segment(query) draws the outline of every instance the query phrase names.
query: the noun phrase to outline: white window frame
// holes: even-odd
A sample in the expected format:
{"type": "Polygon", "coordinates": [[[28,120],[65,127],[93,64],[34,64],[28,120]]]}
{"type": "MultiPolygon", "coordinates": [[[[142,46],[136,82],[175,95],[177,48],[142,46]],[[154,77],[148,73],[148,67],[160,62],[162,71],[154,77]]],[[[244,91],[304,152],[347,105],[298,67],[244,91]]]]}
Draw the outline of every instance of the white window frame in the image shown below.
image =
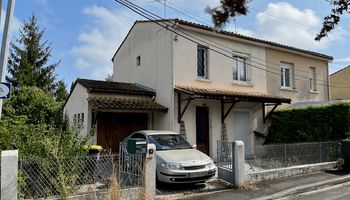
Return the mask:
{"type": "Polygon", "coordinates": [[[316,92],[317,90],[317,82],[316,69],[315,67],[311,67],[309,68],[310,72],[309,74],[310,78],[309,84],[310,88],[309,86],[310,91],[316,92]]]}
{"type": "Polygon", "coordinates": [[[196,70],[197,68],[196,74],[197,72],[197,78],[202,79],[209,79],[209,75],[208,60],[208,49],[207,47],[198,45],[197,48],[197,66],[196,70]],[[204,50],[204,59],[203,63],[204,67],[204,72],[203,76],[199,75],[198,70],[199,65],[198,56],[198,49],[200,49],[204,50]]]}
{"type": "Polygon", "coordinates": [[[247,63],[248,61],[247,57],[237,56],[235,54],[234,59],[233,71],[232,76],[233,82],[243,83],[247,83],[249,79],[248,80],[248,76],[249,70],[248,72],[248,67],[247,63]],[[239,77],[241,71],[244,70],[245,77],[243,78],[245,79],[241,79],[240,75],[239,77]],[[243,69],[238,67],[240,66],[239,65],[242,61],[243,63],[243,69]]]}
{"type": "Polygon", "coordinates": [[[293,89],[293,81],[294,83],[293,77],[294,79],[293,72],[293,64],[289,63],[281,63],[280,68],[281,66],[281,88],[284,89],[293,89]],[[289,85],[286,83],[288,83],[286,77],[286,72],[288,70],[289,85]]]}

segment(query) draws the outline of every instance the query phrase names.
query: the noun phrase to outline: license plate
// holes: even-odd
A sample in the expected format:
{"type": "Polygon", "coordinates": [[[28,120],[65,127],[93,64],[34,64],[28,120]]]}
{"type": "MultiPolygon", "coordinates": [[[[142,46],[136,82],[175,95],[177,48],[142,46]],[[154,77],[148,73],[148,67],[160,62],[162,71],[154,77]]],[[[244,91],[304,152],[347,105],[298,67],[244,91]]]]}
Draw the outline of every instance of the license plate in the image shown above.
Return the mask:
{"type": "Polygon", "coordinates": [[[194,173],[190,173],[189,172],[188,177],[192,178],[195,177],[200,177],[205,175],[205,172],[196,172],[194,173]]]}

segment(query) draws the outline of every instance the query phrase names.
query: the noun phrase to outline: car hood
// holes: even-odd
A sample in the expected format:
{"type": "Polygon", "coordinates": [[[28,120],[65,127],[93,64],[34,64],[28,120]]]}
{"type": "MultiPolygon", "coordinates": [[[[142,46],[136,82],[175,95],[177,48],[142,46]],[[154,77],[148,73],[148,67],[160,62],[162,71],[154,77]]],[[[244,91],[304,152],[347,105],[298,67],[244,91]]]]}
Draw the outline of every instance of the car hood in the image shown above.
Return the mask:
{"type": "Polygon", "coordinates": [[[208,163],[211,159],[210,157],[196,149],[184,149],[180,150],[173,150],[157,151],[157,163],[162,163],[166,162],[167,163],[171,162],[176,163],[180,163],[185,166],[188,165],[195,165],[204,164],[208,163]]]}

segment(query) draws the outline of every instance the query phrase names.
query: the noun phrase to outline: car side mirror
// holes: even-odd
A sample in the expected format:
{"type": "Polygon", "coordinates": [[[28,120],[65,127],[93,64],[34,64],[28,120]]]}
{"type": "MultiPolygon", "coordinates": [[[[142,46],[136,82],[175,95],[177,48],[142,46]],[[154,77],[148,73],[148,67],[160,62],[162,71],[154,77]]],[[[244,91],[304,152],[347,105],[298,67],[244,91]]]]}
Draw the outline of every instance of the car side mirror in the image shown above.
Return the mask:
{"type": "Polygon", "coordinates": [[[195,144],[191,147],[193,147],[193,149],[197,149],[197,145],[195,144]]]}

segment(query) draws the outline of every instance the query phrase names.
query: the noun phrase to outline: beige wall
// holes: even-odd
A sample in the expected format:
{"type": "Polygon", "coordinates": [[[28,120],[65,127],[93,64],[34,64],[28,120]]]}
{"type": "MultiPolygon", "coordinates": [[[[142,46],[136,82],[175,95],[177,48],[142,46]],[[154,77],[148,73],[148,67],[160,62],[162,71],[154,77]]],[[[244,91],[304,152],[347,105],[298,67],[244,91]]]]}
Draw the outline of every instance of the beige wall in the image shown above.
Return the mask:
{"type": "Polygon", "coordinates": [[[327,60],[323,60],[296,54],[288,52],[282,52],[282,51],[269,48],[266,48],[266,62],[268,67],[267,80],[267,91],[272,94],[292,99],[292,103],[300,102],[313,101],[328,101],[329,93],[327,85],[328,85],[328,64],[327,60]],[[294,70],[294,90],[281,89],[281,80],[280,63],[284,62],[293,64],[294,70]],[[316,92],[310,91],[309,82],[309,67],[316,67],[317,90],[316,92]]]}
{"type": "Polygon", "coordinates": [[[330,76],[330,84],[331,96],[331,100],[339,100],[350,99],[350,67],[348,67],[335,73],[330,76]]]}
{"type": "MultiPolygon", "coordinates": [[[[255,62],[264,62],[260,60],[265,60],[265,48],[254,45],[241,43],[241,42],[226,38],[222,38],[219,34],[214,34],[208,35],[208,33],[197,31],[195,37],[198,38],[197,34],[201,35],[200,39],[208,42],[218,47],[218,43],[224,45],[227,51],[219,50],[217,51],[224,52],[227,56],[222,55],[212,50],[208,49],[208,60],[209,80],[202,80],[197,78],[197,44],[179,36],[174,43],[173,48],[174,78],[175,85],[188,85],[202,87],[207,87],[227,89],[231,89],[241,91],[251,91],[266,92],[266,77],[265,66],[259,66],[260,69],[250,65],[256,65],[255,62]],[[233,56],[233,52],[239,55],[247,57],[249,72],[251,75],[251,80],[249,84],[238,84],[233,81],[233,69],[234,63],[233,56]]],[[[208,46],[209,45],[199,41],[198,42],[204,46],[208,46]]],[[[186,34],[194,35],[193,31],[186,34]]]]}
{"type": "Polygon", "coordinates": [[[122,82],[137,83],[155,89],[157,94],[156,99],[157,102],[169,108],[168,113],[154,113],[153,118],[154,124],[153,129],[167,129],[172,130],[174,127],[174,114],[173,89],[172,52],[172,46],[171,33],[164,29],[153,23],[142,22],[140,23],[136,23],[114,58],[113,67],[113,75],[114,81],[122,82]],[[136,66],[136,56],[141,56],[141,66],[136,66]]]}

